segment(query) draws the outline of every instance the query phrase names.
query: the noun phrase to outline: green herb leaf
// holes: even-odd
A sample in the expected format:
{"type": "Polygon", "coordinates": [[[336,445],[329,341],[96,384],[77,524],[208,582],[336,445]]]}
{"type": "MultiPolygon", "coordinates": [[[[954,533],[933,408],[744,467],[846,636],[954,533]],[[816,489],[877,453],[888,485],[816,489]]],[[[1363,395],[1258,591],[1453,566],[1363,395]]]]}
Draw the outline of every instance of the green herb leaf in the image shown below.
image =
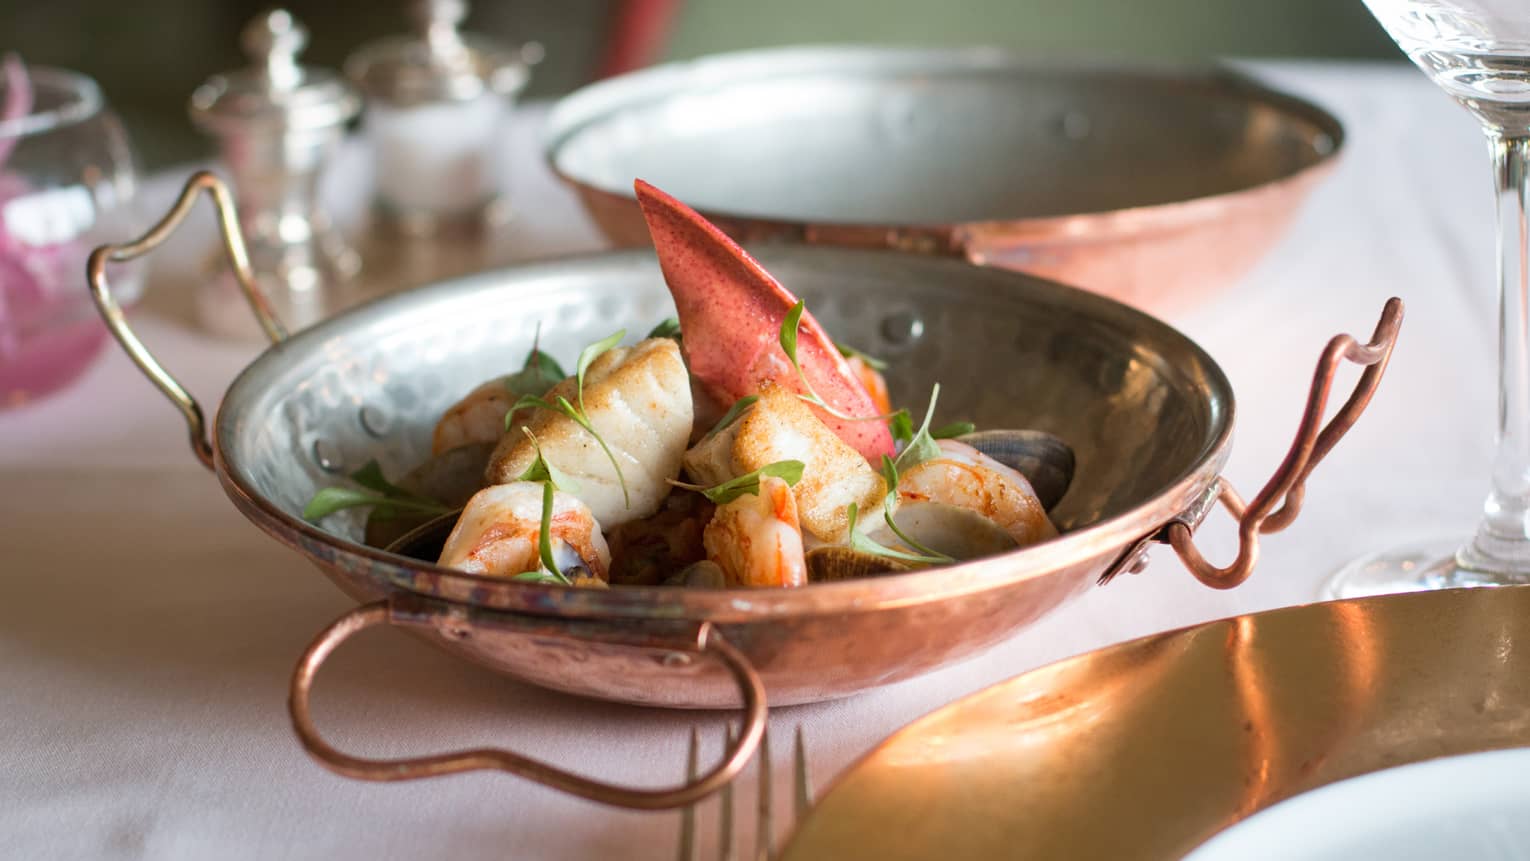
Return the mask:
{"type": "Polygon", "coordinates": [[[551,482],[543,483],[543,501],[539,537],[539,552],[543,569],[563,584],[571,585],[569,580],[562,574],[555,561],[552,550],[550,532],[555,490],[551,482]]]}
{"type": "Polygon", "coordinates": [[[540,337],[540,322],[537,327],[533,345],[524,362],[521,371],[504,377],[502,382],[511,393],[518,396],[529,395],[543,395],[551,388],[567,376],[556,360],[539,349],[540,337]]]}
{"type": "Polygon", "coordinates": [[[938,440],[954,438],[973,433],[976,429],[975,425],[970,422],[961,421],[952,423],[935,429],[930,432],[931,437],[938,440]]]}
{"type": "Polygon", "coordinates": [[[680,324],[677,318],[673,317],[669,317],[659,323],[647,334],[646,338],[671,338],[676,340],[680,340],[681,334],[680,324]]]}
{"type": "Polygon", "coordinates": [[[882,462],[880,471],[887,488],[887,496],[895,499],[899,478],[898,469],[893,459],[885,453],[882,457],[882,462]]]}
{"type": "Polygon", "coordinates": [[[759,400],[759,395],[747,395],[737,400],[710,431],[706,433],[703,439],[709,439],[739,419],[747,409],[759,400]]]}
{"type": "Polygon", "coordinates": [[[885,420],[890,416],[875,415],[871,416],[853,416],[836,409],[823,400],[813,389],[801,367],[797,355],[798,336],[801,317],[805,310],[805,301],[799,300],[783,318],[779,334],[779,341],[782,348],[799,379],[805,393],[796,395],[798,398],[821,409],[827,413],[843,421],[862,421],[885,420]]]}
{"type": "Polygon", "coordinates": [[[937,382],[932,388],[932,394],[922,424],[909,443],[899,455],[896,461],[897,467],[900,471],[906,471],[920,463],[937,458],[941,455],[941,450],[929,432],[929,426],[933,416],[938,398],[940,387],[937,382]]]}
{"type": "MultiPolygon", "coordinates": [[[[503,384],[507,390],[518,397],[527,395],[540,396],[567,377],[558,366],[547,357],[548,361],[530,364],[521,371],[502,378],[503,384]]],[[[534,351],[534,355],[545,356],[538,351],[534,351]]]]}
{"type": "Polygon", "coordinates": [[[437,501],[408,491],[389,482],[384,476],[375,458],[348,476],[365,490],[342,487],[331,487],[320,489],[304,508],[303,517],[313,523],[338,511],[355,507],[374,507],[374,516],[384,519],[398,517],[405,513],[445,514],[453,510],[437,501]]]}
{"type": "Polygon", "coordinates": [[[585,377],[589,367],[597,358],[617,345],[625,335],[626,330],[622,329],[608,337],[586,347],[579,355],[576,368],[577,386],[576,392],[580,411],[583,414],[584,406],[582,397],[585,377]]]}
{"type": "Polygon", "coordinates": [[[758,496],[762,477],[769,476],[782,479],[790,486],[795,486],[801,479],[805,466],[804,462],[797,460],[784,460],[774,462],[749,473],[729,480],[710,488],[701,489],[688,485],[678,485],[698,489],[709,500],[721,506],[746,494],[758,496]]]}
{"type": "Polygon", "coordinates": [[[874,555],[925,565],[945,564],[955,560],[942,555],[924,555],[916,553],[907,553],[883,546],[862,533],[858,533],[855,528],[858,516],[858,505],[852,502],[847,507],[849,546],[858,551],[874,555]]]}
{"type": "MultiPolygon", "coordinates": [[[[802,373],[797,357],[797,343],[800,320],[805,310],[805,304],[804,300],[799,300],[785,316],[782,322],[779,334],[780,345],[800,377],[802,373]]],[[[803,377],[805,387],[807,382],[803,377]]]]}
{"type": "Polygon", "coordinates": [[[540,481],[549,483],[556,489],[574,493],[578,492],[578,484],[546,459],[534,434],[526,427],[521,427],[522,432],[531,441],[537,456],[517,480],[526,481],[540,481]]]}
{"type": "Polygon", "coordinates": [[[548,571],[539,569],[516,574],[508,579],[516,581],[529,582],[552,585],[572,585],[571,581],[560,573],[556,575],[548,571]]]}
{"type": "Polygon", "coordinates": [[[302,513],[305,520],[315,522],[339,511],[356,507],[374,507],[378,516],[385,518],[397,517],[404,513],[421,513],[435,515],[450,513],[453,509],[436,502],[414,497],[390,497],[375,492],[342,487],[328,487],[319,490],[305,506],[302,513]]]}
{"type": "Polygon", "coordinates": [[[358,484],[368,489],[389,497],[412,498],[418,498],[413,494],[387,481],[382,472],[380,464],[373,458],[355,472],[351,473],[349,477],[358,484]]]}
{"type": "Polygon", "coordinates": [[[879,372],[887,369],[888,365],[886,361],[879,359],[846,344],[836,342],[835,345],[841,355],[848,359],[858,358],[869,367],[879,372]]]}
{"type": "Polygon", "coordinates": [[[888,421],[890,433],[896,442],[906,444],[912,441],[914,432],[911,416],[906,409],[900,409],[892,414],[888,421]]]}

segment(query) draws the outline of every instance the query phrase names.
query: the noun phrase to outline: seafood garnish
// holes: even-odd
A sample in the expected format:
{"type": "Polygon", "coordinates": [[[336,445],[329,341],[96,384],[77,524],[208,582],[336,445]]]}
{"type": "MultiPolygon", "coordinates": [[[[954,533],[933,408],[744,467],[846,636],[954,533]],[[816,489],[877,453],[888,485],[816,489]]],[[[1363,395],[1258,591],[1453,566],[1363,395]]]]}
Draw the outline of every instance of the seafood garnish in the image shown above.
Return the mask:
{"type": "MultiPolygon", "coordinates": [[[[613,347],[588,357],[581,386],[578,375],[560,382],[539,401],[551,408],[533,409],[526,424],[539,439],[543,452],[581,485],[580,497],[606,529],[655,514],[670,491],[668,480],[677,477],[694,421],[689,380],[676,342],[654,337],[631,347],[613,347]]],[[[516,480],[536,456],[527,439],[506,434],[491,457],[485,474],[490,484],[516,480]]]]}

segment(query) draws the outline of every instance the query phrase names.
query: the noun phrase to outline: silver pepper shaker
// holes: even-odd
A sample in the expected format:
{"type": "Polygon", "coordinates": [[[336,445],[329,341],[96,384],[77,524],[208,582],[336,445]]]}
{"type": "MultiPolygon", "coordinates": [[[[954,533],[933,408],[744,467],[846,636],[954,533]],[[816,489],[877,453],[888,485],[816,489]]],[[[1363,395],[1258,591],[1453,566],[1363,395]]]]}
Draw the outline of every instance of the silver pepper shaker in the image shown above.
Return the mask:
{"type": "MultiPolygon", "coordinates": [[[[318,204],[320,177],[343,138],[345,124],[360,111],[360,95],[337,73],[299,65],[296,58],[307,44],[307,32],[288,12],[278,9],[261,14],[243,29],[240,43],[252,61],[251,67],[212,77],[192,94],[189,109],[192,121],[219,141],[222,159],[233,181],[239,219],[257,281],[290,330],[301,329],[354,300],[348,294],[361,265],[359,255],[347,244],[318,204]]],[[[231,276],[227,273],[209,283],[197,302],[203,323],[216,331],[243,336],[255,332],[231,276]]]]}
{"type": "Polygon", "coordinates": [[[355,51],[345,63],[345,72],[366,96],[365,128],[373,154],[376,211],[383,223],[412,236],[477,230],[503,212],[504,176],[497,152],[504,121],[528,79],[530,66],[541,59],[541,47],[533,42],[517,49],[458,29],[468,10],[465,0],[417,0],[411,5],[415,26],[414,35],[378,40],[355,51]]]}

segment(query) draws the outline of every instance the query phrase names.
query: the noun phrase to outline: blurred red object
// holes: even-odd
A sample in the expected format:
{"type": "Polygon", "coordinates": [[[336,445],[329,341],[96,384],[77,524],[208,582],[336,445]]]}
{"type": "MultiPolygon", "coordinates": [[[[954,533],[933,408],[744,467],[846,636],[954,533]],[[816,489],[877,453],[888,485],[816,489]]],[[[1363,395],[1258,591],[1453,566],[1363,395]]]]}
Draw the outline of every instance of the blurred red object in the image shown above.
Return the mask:
{"type": "Polygon", "coordinates": [[[674,20],[684,0],[616,0],[603,55],[596,73],[597,79],[614,76],[650,65],[661,57],[674,20]]]}

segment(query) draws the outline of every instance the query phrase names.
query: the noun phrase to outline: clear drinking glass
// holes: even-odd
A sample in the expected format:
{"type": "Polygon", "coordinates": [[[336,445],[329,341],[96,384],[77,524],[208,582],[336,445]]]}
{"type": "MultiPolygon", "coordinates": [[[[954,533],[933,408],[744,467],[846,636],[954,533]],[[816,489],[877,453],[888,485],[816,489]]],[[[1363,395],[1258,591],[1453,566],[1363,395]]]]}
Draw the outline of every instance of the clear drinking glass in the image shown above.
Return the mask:
{"type": "MultiPolygon", "coordinates": [[[[85,76],[59,69],[25,66],[14,55],[0,57],[0,409],[19,406],[68,383],[86,369],[107,335],[86,289],[86,259],[93,246],[138,235],[143,224],[133,203],[136,186],[135,162],[122,126],[106,106],[97,84],[85,76]]],[[[121,284],[127,302],[137,297],[142,281],[136,264],[112,266],[113,286],[121,284]]]]}
{"type": "Polygon", "coordinates": [[[1530,0],[1364,0],[1368,8],[1405,52],[1438,85],[1478,118],[1486,135],[1495,181],[1498,228],[1500,320],[1498,440],[1488,496],[1476,535],[1458,546],[1415,546],[1386,551],[1357,561],[1339,572],[1328,584],[1329,596],[1340,597],[1440,588],[1530,583],[1530,329],[1530,250],[1527,246],[1527,197],[1530,193],[1530,0]]]}

